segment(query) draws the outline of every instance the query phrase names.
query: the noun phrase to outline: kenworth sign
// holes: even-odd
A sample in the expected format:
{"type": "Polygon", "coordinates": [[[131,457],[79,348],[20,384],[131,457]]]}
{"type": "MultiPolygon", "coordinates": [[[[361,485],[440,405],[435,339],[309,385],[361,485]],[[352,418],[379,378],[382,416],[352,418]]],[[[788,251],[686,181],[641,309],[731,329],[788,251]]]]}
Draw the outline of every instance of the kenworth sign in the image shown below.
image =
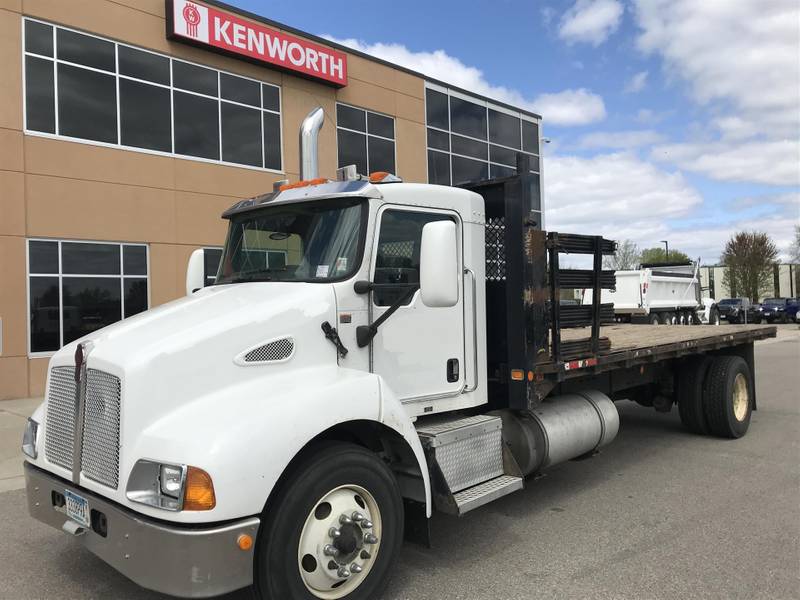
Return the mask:
{"type": "Polygon", "coordinates": [[[341,87],[347,85],[347,59],[344,53],[278,31],[207,4],[190,0],[167,0],[167,35],[170,39],[187,42],[203,47],[207,47],[294,72],[341,87]]]}

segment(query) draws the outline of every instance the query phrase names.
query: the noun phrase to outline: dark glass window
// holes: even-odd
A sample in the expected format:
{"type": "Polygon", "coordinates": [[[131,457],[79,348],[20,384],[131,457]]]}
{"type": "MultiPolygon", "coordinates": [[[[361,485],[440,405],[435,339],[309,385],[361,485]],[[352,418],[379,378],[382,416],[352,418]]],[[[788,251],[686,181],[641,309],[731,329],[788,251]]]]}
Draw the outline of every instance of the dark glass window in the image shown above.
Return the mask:
{"type": "Polygon", "coordinates": [[[481,139],[486,139],[487,135],[486,108],[482,106],[452,96],[450,99],[451,115],[451,131],[462,134],[481,139]]]}
{"type": "Polygon", "coordinates": [[[57,28],[57,54],[59,59],[112,72],[116,71],[115,47],[113,43],[108,41],[64,29],[57,28]]]}
{"type": "Polygon", "coordinates": [[[278,87],[270,85],[262,84],[262,108],[275,111],[280,111],[280,92],[278,87]]]}
{"type": "Polygon", "coordinates": [[[222,125],[222,160],[229,162],[244,164],[254,166],[262,166],[262,159],[260,111],[236,105],[223,102],[221,107],[222,125]]]}
{"type": "Polygon", "coordinates": [[[387,138],[394,139],[394,120],[390,117],[370,112],[367,113],[368,127],[368,133],[387,138]]]}
{"type": "Polygon", "coordinates": [[[170,93],[168,89],[123,79],[119,80],[120,101],[121,143],[130,146],[168,152],[172,151],[170,93]]]}
{"type": "Polygon", "coordinates": [[[125,275],[147,275],[147,255],[146,248],[142,246],[125,245],[123,248],[123,271],[125,275]]]}
{"type": "Polygon", "coordinates": [[[124,317],[126,318],[147,310],[148,306],[147,295],[148,292],[147,279],[143,278],[125,278],[124,283],[125,296],[124,299],[124,317]]]}
{"type": "Polygon", "coordinates": [[[454,185],[470,181],[476,181],[488,178],[488,164],[485,162],[481,162],[456,156],[452,156],[452,180],[454,185]]]}
{"type": "Polygon", "coordinates": [[[428,125],[449,131],[448,102],[448,98],[446,94],[430,89],[426,89],[426,121],[428,125]]]}
{"type": "Polygon", "coordinates": [[[116,83],[114,75],[108,75],[64,64],[58,64],[58,85],[59,133],[68,136],[113,143],[117,143],[117,120],[116,83]]]}
{"type": "Polygon", "coordinates": [[[174,91],[174,153],[213,159],[219,159],[219,142],[218,101],[185,93],[174,91]]]}
{"type": "Polygon", "coordinates": [[[30,277],[30,304],[29,308],[30,328],[30,352],[43,352],[59,350],[60,345],[60,326],[61,320],[58,281],[58,277],[30,277]]]}
{"type": "Polygon", "coordinates": [[[222,255],[222,249],[212,249],[206,248],[204,251],[204,265],[205,285],[210,285],[214,283],[218,271],[219,265],[222,255]]]}
{"type": "Polygon", "coordinates": [[[177,88],[213,96],[218,96],[218,85],[217,72],[213,70],[182,62],[173,60],[173,86],[177,88]]]}
{"type": "Polygon", "coordinates": [[[250,105],[255,107],[259,107],[261,102],[260,95],[260,87],[259,82],[222,73],[220,75],[221,97],[228,100],[250,105]]]}
{"type": "MultiPolygon", "coordinates": [[[[387,210],[382,214],[378,244],[374,280],[375,284],[397,284],[398,288],[394,289],[390,288],[376,289],[373,295],[375,304],[379,306],[388,306],[407,293],[407,288],[402,286],[419,284],[420,252],[422,229],[426,223],[449,219],[447,215],[395,210],[387,210]]],[[[409,305],[413,296],[409,296],[401,305],[409,305]]]]}
{"type": "Polygon", "coordinates": [[[369,172],[384,171],[390,173],[396,173],[394,152],[395,150],[394,142],[373,136],[369,136],[368,145],[368,164],[369,172]]]}
{"type": "Polygon", "coordinates": [[[490,147],[490,161],[503,164],[516,167],[516,157],[517,151],[492,145],[490,147]]]}
{"type": "Polygon", "coordinates": [[[25,59],[26,77],[26,127],[31,130],[49,133],[55,133],[55,98],[53,62],[27,55],[25,59]]]}
{"type": "Polygon", "coordinates": [[[532,210],[541,211],[541,194],[540,177],[538,174],[533,176],[532,181],[531,205],[532,210]]]}
{"type": "Polygon", "coordinates": [[[340,167],[355,164],[359,173],[364,174],[368,174],[366,139],[365,135],[344,130],[339,129],[337,135],[338,161],[340,167]]]}
{"type": "Polygon", "coordinates": [[[484,160],[487,160],[487,144],[485,143],[455,135],[451,135],[451,151],[455,154],[460,154],[473,157],[484,160]]]}
{"type": "Polygon", "coordinates": [[[428,142],[428,146],[446,151],[450,151],[449,142],[449,134],[433,129],[429,128],[427,130],[428,142]]]}
{"type": "Polygon", "coordinates": [[[29,273],[56,274],[59,272],[58,256],[58,242],[50,241],[29,241],[29,273]]]}
{"type": "Polygon", "coordinates": [[[62,242],[62,273],[67,274],[120,274],[120,245],[114,244],[67,242],[62,242]]]}
{"type": "Polygon", "coordinates": [[[170,85],[170,66],[168,58],[139,50],[125,46],[120,45],[118,48],[119,56],[119,70],[120,74],[165,85],[170,85]]]}
{"type": "Polygon", "coordinates": [[[121,320],[121,287],[119,278],[73,277],[63,277],[62,282],[62,303],[64,315],[63,324],[64,345],[91,332],[121,320]]]}
{"type": "Polygon", "coordinates": [[[280,116],[272,113],[263,113],[264,145],[264,167],[276,170],[281,170],[281,144],[280,121],[280,116]]]}
{"type": "Polygon", "coordinates": [[[45,24],[28,20],[25,23],[25,51],[46,56],[53,57],[53,27],[45,24]]]}
{"type": "Polygon", "coordinates": [[[490,166],[490,177],[494,178],[499,177],[508,177],[512,176],[516,174],[516,169],[511,167],[504,166],[500,165],[492,164],[490,166]]]}
{"type": "Polygon", "coordinates": [[[489,131],[490,141],[499,144],[511,147],[516,149],[520,149],[520,119],[515,117],[489,108],[489,131]]]}
{"type": "Polygon", "coordinates": [[[430,184],[451,185],[450,170],[450,155],[436,151],[428,150],[428,177],[430,184]]]}
{"type": "Polygon", "coordinates": [[[337,107],[337,123],[338,127],[343,127],[349,129],[360,131],[366,131],[366,111],[339,104],[337,107]]]}
{"type": "Polygon", "coordinates": [[[523,149],[527,152],[531,152],[535,154],[539,154],[539,137],[538,124],[526,120],[522,120],[522,137],[523,149]]]}

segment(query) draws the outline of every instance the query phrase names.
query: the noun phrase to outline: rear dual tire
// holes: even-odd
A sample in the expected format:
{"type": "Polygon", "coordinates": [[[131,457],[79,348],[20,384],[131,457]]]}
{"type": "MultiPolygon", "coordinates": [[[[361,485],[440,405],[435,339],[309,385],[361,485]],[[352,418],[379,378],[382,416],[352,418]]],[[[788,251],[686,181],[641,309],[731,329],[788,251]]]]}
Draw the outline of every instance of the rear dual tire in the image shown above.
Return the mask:
{"type": "Polygon", "coordinates": [[[742,437],[748,430],[752,412],[754,390],[750,370],[746,362],[739,356],[723,356],[711,357],[703,356],[692,360],[687,360],[680,369],[676,383],[676,390],[680,418],[686,429],[693,433],[701,435],[710,434],[721,437],[732,438],[742,437]]]}

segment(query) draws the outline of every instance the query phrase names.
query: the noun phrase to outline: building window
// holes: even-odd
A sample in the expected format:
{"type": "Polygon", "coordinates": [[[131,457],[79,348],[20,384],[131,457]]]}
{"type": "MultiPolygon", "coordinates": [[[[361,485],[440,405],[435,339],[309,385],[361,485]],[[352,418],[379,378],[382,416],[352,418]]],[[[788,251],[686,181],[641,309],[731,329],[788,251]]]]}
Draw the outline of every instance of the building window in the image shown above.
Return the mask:
{"type": "Polygon", "coordinates": [[[507,109],[476,98],[471,98],[428,84],[426,88],[426,108],[428,175],[430,183],[451,185],[488,178],[511,176],[516,173],[516,156],[520,151],[530,156],[532,173],[539,173],[539,123],[534,117],[507,109]]]}
{"type": "Polygon", "coordinates": [[[39,240],[30,239],[28,247],[30,353],[53,352],[66,344],[95,330],[143,311],[149,307],[148,265],[148,247],[142,244],[125,244],[102,242],[39,240]]]}
{"type": "Polygon", "coordinates": [[[25,75],[25,125],[27,133],[47,134],[150,152],[163,153],[235,165],[282,171],[281,114],[280,90],[277,86],[193,64],[167,56],[26,18],[24,27],[25,75]]]}
{"type": "Polygon", "coordinates": [[[396,173],[395,148],[395,123],[392,117],[339,103],[337,107],[337,133],[338,163],[339,167],[355,164],[360,175],[381,171],[396,173]]]}

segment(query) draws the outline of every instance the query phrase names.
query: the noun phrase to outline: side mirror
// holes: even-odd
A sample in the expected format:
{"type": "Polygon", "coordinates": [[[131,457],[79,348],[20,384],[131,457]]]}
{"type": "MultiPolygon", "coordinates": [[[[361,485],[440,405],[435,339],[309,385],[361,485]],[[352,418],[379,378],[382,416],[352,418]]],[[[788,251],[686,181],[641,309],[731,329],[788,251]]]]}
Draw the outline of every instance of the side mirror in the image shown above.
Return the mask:
{"type": "Polygon", "coordinates": [[[204,287],[205,281],[204,249],[197,249],[192,252],[188,262],[186,274],[186,294],[191,295],[200,288],[204,287]]]}
{"type": "Polygon", "coordinates": [[[420,290],[422,302],[429,307],[452,307],[458,302],[459,294],[458,250],[456,224],[449,220],[429,223],[424,225],[421,240],[420,273],[420,290]]]}

